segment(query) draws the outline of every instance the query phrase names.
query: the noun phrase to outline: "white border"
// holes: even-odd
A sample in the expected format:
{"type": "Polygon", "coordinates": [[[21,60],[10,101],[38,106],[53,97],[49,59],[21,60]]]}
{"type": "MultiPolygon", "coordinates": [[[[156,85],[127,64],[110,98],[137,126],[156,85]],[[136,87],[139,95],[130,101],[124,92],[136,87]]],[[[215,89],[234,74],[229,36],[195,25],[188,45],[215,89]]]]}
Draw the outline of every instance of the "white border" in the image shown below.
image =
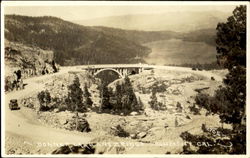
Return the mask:
{"type": "MultiPolygon", "coordinates": [[[[99,5],[106,6],[114,5],[121,6],[138,6],[136,5],[145,6],[170,5],[205,5],[247,5],[247,16],[250,14],[249,7],[249,2],[245,2],[241,1],[237,2],[227,1],[219,1],[201,2],[189,1],[191,2],[183,1],[170,2],[162,1],[155,1],[157,2],[149,1],[91,1],[32,1],[2,1],[1,4],[1,53],[1,86],[1,94],[4,94],[4,73],[5,75],[4,68],[4,11],[4,7],[7,6],[79,6],[83,5],[88,6],[101,6],[99,5]]],[[[250,155],[249,143],[250,139],[249,133],[250,129],[249,123],[250,119],[247,117],[247,155],[153,155],[155,154],[149,155],[142,154],[132,155],[14,155],[7,155],[4,153],[5,149],[5,105],[4,103],[5,99],[4,95],[1,95],[2,98],[1,103],[2,107],[1,108],[1,124],[3,128],[1,128],[2,145],[1,156],[6,157],[185,157],[189,158],[198,157],[233,157],[237,158],[242,157],[249,157],[250,155]]],[[[250,112],[250,108],[248,107],[250,104],[249,93],[250,95],[250,89],[248,88],[249,84],[249,80],[250,74],[249,70],[247,69],[247,96],[246,105],[247,116],[250,112]]],[[[249,22],[249,18],[247,17],[247,52],[249,52],[249,47],[248,42],[250,38],[248,35],[249,22]]],[[[250,64],[250,59],[248,54],[247,56],[247,68],[249,68],[250,64]]]]}
{"type": "Polygon", "coordinates": [[[2,4],[2,6],[80,6],[107,6],[113,5],[124,6],[137,6],[135,5],[150,6],[169,5],[216,5],[246,5],[250,4],[248,2],[240,1],[209,1],[205,2],[197,1],[170,1],[172,2],[164,1],[3,1],[2,4]]]}
{"type": "Polygon", "coordinates": [[[5,102],[4,81],[5,72],[4,65],[4,28],[3,30],[4,26],[4,7],[2,7],[4,5],[1,5],[1,138],[1,156],[6,156],[4,152],[5,150],[5,102]]]}

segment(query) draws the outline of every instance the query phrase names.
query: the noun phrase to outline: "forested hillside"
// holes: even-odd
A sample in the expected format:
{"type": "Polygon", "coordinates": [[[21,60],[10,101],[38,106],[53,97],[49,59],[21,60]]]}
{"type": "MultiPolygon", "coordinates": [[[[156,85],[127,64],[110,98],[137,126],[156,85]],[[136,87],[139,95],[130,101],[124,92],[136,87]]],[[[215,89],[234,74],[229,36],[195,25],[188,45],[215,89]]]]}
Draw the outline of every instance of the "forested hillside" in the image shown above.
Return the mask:
{"type": "Polygon", "coordinates": [[[207,44],[214,46],[216,45],[215,41],[216,33],[216,29],[200,29],[202,30],[198,30],[183,34],[183,37],[182,37],[184,41],[197,42],[205,42],[207,44]]]}
{"type": "MultiPolygon", "coordinates": [[[[154,48],[144,44],[157,41],[164,41],[174,39],[178,39],[182,41],[193,42],[199,44],[205,43],[210,45],[215,48],[214,42],[215,40],[215,29],[208,29],[198,30],[187,33],[179,33],[171,31],[150,31],[128,30],[99,26],[84,26],[76,24],[54,17],[34,17],[15,15],[5,15],[5,38],[12,42],[18,42],[30,46],[35,46],[45,50],[52,50],[55,54],[55,61],[61,65],[101,64],[132,63],[145,62],[144,59],[148,59],[149,55],[154,48]]],[[[182,60],[183,56],[179,52],[177,47],[174,56],[182,60]]],[[[199,54],[205,58],[209,55],[214,55],[214,51],[208,54],[199,54]]],[[[201,47],[194,47],[195,51],[198,52],[204,51],[199,48],[201,47]]],[[[164,64],[172,64],[164,60],[166,58],[162,58],[164,64]]],[[[172,59],[172,56],[165,56],[168,60],[172,59]]],[[[170,54],[167,52],[159,52],[165,54],[170,54]]],[[[189,58],[193,58],[192,54],[189,58]]]]}
{"type": "Polygon", "coordinates": [[[37,46],[43,49],[48,50],[53,50],[55,53],[55,61],[61,65],[91,64],[118,63],[130,63],[134,62],[134,57],[139,56],[141,57],[146,56],[150,53],[150,49],[136,42],[127,40],[128,39],[124,38],[105,33],[92,28],[79,25],[68,22],[58,18],[52,17],[33,17],[13,15],[5,15],[5,38],[10,41],[23,43],[27,45],[37,46]]]}
{"type": "Polygon", "coordinates": [[[170,31],[146,31],[130,30],[126,30],[115,28],[99,26],[93,26],[93,28],[106,34],[110,35],[119,36],[127,39],[128,40],[137,42],[142,43],[146,43],[155,41],[166,40],[174,38],[182,38],[182,34],[176,32],[170,31]]]}

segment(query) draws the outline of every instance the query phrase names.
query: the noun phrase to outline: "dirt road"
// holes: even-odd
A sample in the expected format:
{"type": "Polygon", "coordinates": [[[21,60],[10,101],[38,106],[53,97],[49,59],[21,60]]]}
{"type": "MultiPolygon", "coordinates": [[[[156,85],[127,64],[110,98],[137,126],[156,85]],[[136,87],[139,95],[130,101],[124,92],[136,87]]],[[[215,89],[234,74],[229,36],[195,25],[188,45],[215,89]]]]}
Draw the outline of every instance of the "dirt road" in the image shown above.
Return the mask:
{"type": "Polygon", "coordinates": [[[24,82],[26,85],[24,90],[10,92],[5,95],[5,106],[4,110],[5,112],[2,116],[5,123],[5,134],[9,135],[13,135],[24,138],[23,145],[39,145],[36,143],[42,143],[40,142],[47,143],[84,143],[88,142],[91,138],[88,138],[82,133],[77,132],[77,133],[72,132],[60,129],[50,128],[52,127],[47,127],[43,125],[39,122],[32,119],[32,114],[33,112],[29,109],[21,106],[21,109],[12,111],[9,108],[8,104],[10,99],[20,99],[22,98],[38,92],[44,89],[45,87],[44,83],[40,83],[36,81],[43,80],[49,80],[50,77],[58,75],[66,74],[68,71],[68,69],[64,69],[58,73],[51,74],[44,76],[35,77],[24,80],[24,82]]]}

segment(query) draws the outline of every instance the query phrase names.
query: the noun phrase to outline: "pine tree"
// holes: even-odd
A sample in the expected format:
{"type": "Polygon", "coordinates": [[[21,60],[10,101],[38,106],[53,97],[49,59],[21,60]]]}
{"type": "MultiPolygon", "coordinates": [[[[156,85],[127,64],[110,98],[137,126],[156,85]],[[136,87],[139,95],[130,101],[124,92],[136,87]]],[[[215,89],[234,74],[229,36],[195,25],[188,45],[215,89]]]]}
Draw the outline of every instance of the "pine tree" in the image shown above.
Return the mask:
{"type": "Polygon", "coordinates": [[[107,86],[104,85],[106,84],[102,84],[101,87],[101,110],[109,109],[110,111],[112,108],[112,106],[110,102],[110,93],[107,87],[107,86]]]}
{"type": "MultiPolygon", "coordinates": [[[[221,87],[216,91],[214,96],[197,95],[196,99],[196,103],[200,106],[208,110],[208,112],[214,114],[218,114],[220,118],[222,123],[231,124],[233,128],[232,130],[220,128],[221,132],[226,131],[225,134],[227,137],[227,139],[218,138],[216,139],[208,135],[196,136],[198,135],[192,135],[188,133],[182,134],[183,140],[191,141],[194,145],[196,140],[202,141],[206,141],[214,142],[216,145],[209,148],[199,147],[197,151],[191,151],[196,153],[223,154],[223,153],[230,154],[245,154],[246,152],[246,82],[246,6],[239,6],[233,11],[233,15],[228,18],[226,23],[219,23],[217,26],[217,37],[216,41],[217,49],[217,57],[218,63],[222,65],[229,70],[229,74],[227,74],[224,80],[225,87],[221,87]],[[218,142],[230,142],[232,146],[229,148],[224,148],[218,145],[218,142]]],[[[190,149],[185,148],[185,153],[189,153],[190,149]]]]}
{"type": "Polygon", "coordinates": [[[122,109],[122,101],[123,91],[122,93],[123,89],[122,85],[118,84],[116,84],[116,88],[114,98],[115,96],[116,102],[115,108],[117,111],[121,111],[122,109]]]}
{"type": "Polygon", "coordinates": [[[133,90],[133,88],[130,80],[128,76],[126,76],[125,79],[124,86],[123,84],[124,90],[124,94],[122,98],[122,103],[124,110],[125,108],[125,113],[128,113],[134,110],[138,103],[137,104],[137,99],[133,90]]]}
{"type": "MultiPolygon", "coordinates": [[[[220,117],[226,122],[229,123],[239,124],[235,126],[235,127],[241,124],[242,120],[245,118],[246,100],[246,6],[239,6],[233,11],[233,15],[228,18],[226,23],[219,23],[217,27],[217,37],[216,41],[217,47],[217,54],[218,52],[217,58],[220,63],[226,68],[228,68],[229,72],[226,76],[225,82],[226,87],[220,90],[225,93],[228,104],[224,105],[223,108],[219,108],[219,113],[223,112],[225,115],[220,117]]],[[[217,99],[220,95],[218,91],[217,95],[217,99]]]]}
{"type": "Polygon", "coordinates": [[[87,107],[92,107],[93,102],[90,97],[91,97],[91,95],[88,90],[87,84],[85,82],[84,87],[84,94],[83,92],[84,96],[84,105],[87,107]]]}
{"type": "Polygon", "coordinates": [[[152,95],[150,96],[151,100],[149,102],[151,108],[155,110],[158,110],[158,103],[156,94],[156,90],[154,87],[152,90],[152,95]]]}
{"type": "Polygon", "coordinates": [[[68,86],[68,96],[66,100],[66,102],[68,105],[68,110],[78,112],[76,111],[81,112],[82,112],[86,110],[86,108],[83,103],[83,92],[81,88],[80,89],[80,85],[79,78],[76,76],[72,84],[68,86]]]}

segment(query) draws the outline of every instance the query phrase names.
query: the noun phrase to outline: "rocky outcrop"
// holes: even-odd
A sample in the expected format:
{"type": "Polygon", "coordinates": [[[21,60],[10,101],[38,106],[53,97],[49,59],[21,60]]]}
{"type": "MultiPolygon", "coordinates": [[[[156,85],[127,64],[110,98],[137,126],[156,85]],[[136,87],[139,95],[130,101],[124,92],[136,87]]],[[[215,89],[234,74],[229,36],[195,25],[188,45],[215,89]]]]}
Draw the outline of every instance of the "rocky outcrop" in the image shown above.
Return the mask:
{"type": "MultiPolygon", "coordinates": [[[[29,46],[20,43],[12,42],[5,40],[5,66],[9,68],[10,69],[20,69],[23,73],[23,77],[28,77],[32,75],[40,75],[44,73],[50,73],[54,72],[54,70],[52,64],[54,58],[54,54],[53,51],[40,49],[39,47],[29,46]]],[[[7,71],[6,73],[12,73],[7,71]]]]}
{"type": "Polygon", "coordinates": [[[52,154],[94,154],[95,152],[95,144],[90,144],[84,145],[86,144],[83,144],[78,146],[70,145],[66,145],[62,146],[59,148],[53,151],[52,154]]]}
{"type": "Polygon", "coordinates": [[[46,111],[48,112],[43,112],[39,113],[38,118],[42,123],[47,124],[48,124],[53,127],[58,128],[64,129],[72,131],[77,130],[75,131],[84,132],[89,132],[91,131],[90,126],[86,118],[86,114],[84,113],[79,113],[76,115],[75,113],[68,111],[59,112],[53,111],[46,111]]]}
{"type": "Polygon", "coordinates": [[[53,51],[40,49],[40,48],[32,46],[28,46],[21,43],[12,42],[5,40],[5,73],[6,91],[10,91],[17,87],[19,87],[13,84],[15,80],[17,83],[19,79],[29,78],[30,77],[38,75],[42,75],[57,72],[59,68],[59,67],[54,61],[54,55],[53,51]],[[20,78],[18,79],[16,74],[14,73],[19,72],[20,72],[20,78]]]}
{"type": "Polygon", "coordinates": [[[82,132],[90,132],[91,130],[89,126],[89,125],[88,121],[84,118],[76,116],[72,116],[74,117],[71,119],[66,120],[64,127],[69,130],[76,130],[82,132]]]}

